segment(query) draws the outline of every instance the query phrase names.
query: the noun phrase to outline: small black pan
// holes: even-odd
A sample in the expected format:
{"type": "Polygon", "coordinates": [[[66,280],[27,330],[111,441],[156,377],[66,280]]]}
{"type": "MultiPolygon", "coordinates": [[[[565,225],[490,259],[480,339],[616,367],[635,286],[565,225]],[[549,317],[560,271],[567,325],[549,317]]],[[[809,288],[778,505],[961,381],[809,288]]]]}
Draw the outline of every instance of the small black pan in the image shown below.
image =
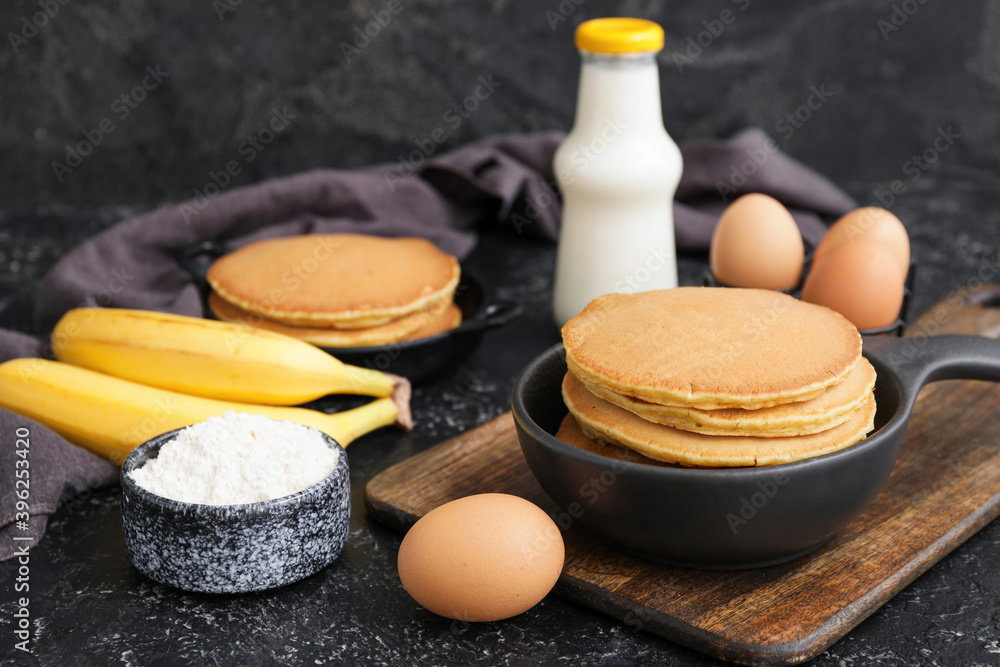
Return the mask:
{"type": "MultiPolygon", "coordinates": [[[[344,363],[386,371],[405,377],[413,383],[422,382],[453,368],[476,349],[486,331],[504,326],[519,316],[523,305],[516,300],[493,300],[480,282],[464,266],[454,299],[462,312],[462,323],[455,329],[417,340],[385,345],[344,348],[322,348],[344,363]]],[[[208,318],[212,316],[207,300],[210,288],[205,277],[211,262],[232,250],[224,244],[208,241],[188,248],[177,254],[177,261],[195,280],[202,297],[203,310],[208,318]]]]}
{"type": "Polygon", "coordinates": [[[459,284],[456,290],[455,302],[463,312],[463,321],[457,328],[422,339],[378,346],[343,348],[322,348],[344,363],[390,372],[405,377],[414,383],[422,382],[452,368],[474,351],[486,331],[504,326],[520,315],[523,306],[519,301],[507,300],[489,300],[480,282],[463,268],[459,284]]]}
{"type": "Polygon", "coordinates": [[[816,549],[858,516],[886,484],[902,443],[907,422],[919,390],[927,383],[947,379],[1000,380],[1000,341],[974,336],[945,336],[917,338],[864,337],[864,354],[877,370],[875,431],[863,442],[831,454],[785,464],[752,468],[704,469],[659,467],[610,459],[567,445],[553,436],[566,412],[559,390],[566,367],[563,345],[555,345],[530,363],[516,380],[512,395],[512,408],[520,444],[532,472],[549,496],[593,534],[620,550],[655,561],[705,569],[744,569],[786,562],[816,549]]]}

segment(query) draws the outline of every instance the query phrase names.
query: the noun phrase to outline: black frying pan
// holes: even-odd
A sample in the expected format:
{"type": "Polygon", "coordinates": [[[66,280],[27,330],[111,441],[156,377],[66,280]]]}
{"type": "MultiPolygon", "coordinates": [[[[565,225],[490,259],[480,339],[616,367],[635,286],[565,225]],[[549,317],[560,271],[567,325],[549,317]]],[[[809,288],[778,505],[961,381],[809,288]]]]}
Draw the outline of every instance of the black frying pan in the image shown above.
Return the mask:
{"type": "Polygon", "coordinates": [[[567,445],[553,436],[566,412],[559,390],[566,367],[563,345],[554,346],[531,362],[516,380],[512,395],[512,408],[520,444],[532,472],[549,496],[587,529],[606,542],[626,552],[660,562],[709,569],[737,569],[766,566],[791,560],[820,546],[861,513],[887,482],[901,445],[909,416],[919,390],[927,383],[945,379],[1000,380],[1000,341],[976,336],[943,336],[918,338],[864,337],[864,354],[877,370],[875,430],[865,441],[837,452],[788,464],[751,468],[707,469],[670,468],[613,460],[567,445]]]}
{"type": "MultiPolygon", "coordinates": [[[[461,277],[455,295],[455,302],[462,311],[463,323],[455,329],[422,339],[386,345],[346,348],[322,348],[344,363],[381,370],[406,377],[413,383],[422,382],[451,369],[475,350],[485,332],[505,325],[520,315],[523,304],[513,300],[493,300],[478,280],[463,267],[461,277]]],[[[203,311],[210,317],[207,299],[210,289],[206,279],[208,268],[214,260],[232,250],[224,244],[208,241],[188,248],[177,254],[177,262],[194,277],[202,297],[203,311]]]]}

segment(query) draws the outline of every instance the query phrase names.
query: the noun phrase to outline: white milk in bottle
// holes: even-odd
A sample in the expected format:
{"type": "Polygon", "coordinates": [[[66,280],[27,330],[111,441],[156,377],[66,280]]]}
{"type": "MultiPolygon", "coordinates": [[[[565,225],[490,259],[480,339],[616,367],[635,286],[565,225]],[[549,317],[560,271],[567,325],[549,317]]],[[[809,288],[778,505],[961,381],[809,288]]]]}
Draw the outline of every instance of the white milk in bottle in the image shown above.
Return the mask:
{"type": "Polygon", "coordinates": [[[642,19],[606,18],[583,22],[576,31],[576,44],[583,58],[574,126],[554,156],[554,170],[563,195],[562,223],[558,249],[553,299],[554,317],[560,326],[578,313],[591,299],[607,293],[643,291],[677,286],[672,204],[682,169],[680,150],[664,129],[659,90],[659,74],[655,56],[663,47],[664,35],[660,25],[642,19]]]}

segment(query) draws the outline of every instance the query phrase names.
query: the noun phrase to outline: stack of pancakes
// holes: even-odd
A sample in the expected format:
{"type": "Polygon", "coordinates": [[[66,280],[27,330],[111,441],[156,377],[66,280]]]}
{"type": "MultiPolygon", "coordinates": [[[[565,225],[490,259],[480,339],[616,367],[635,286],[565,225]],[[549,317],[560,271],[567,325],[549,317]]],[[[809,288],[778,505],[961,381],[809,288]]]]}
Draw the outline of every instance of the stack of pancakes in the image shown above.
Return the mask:
{"type": "Polygon", "coordinates": [[[208,304],[217,319],[239,322],[289,335],[323,347],[352,347],[380,345],[421,338],[452,329],[461,322],[461,310],[452,302],[461,272],[456,258],[439,250],[432,242],[417,238],[387,238],[355,234],[320,234],[264,240],[247,245],[214,261],[206,276],[212,289],[208,304]]]}
{"type": "Polygon", "coordinates": [[[730,288],[686,287],[632,294],[612,294],[594,300],[561,330],[569,369],[561,388],[569,413],[556,437],[587,450],[627,460],[705,467],[759,466],[783,463],[828,453],[862,441],[873,428],[875,370],[861,354],[861,339],[856,328],[839,313],[774,291],[730,288]]]}

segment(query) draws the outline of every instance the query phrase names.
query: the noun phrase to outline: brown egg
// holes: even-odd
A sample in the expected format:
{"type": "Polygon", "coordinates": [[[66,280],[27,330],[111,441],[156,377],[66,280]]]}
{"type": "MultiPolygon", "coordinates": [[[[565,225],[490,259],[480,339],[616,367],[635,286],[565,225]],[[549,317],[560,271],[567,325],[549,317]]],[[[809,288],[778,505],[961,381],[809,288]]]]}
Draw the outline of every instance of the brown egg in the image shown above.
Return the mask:
{"type": "Polygon", "coordinates": [[[550,517],[533,503],[512,495],[491,493],[470,496],[447,503],[433,510],[416,522],[403,539],[398,554],[398,572],[404,588],[423,607],[444,617],[471,622],[500,620],[522,613],[536,604],[551,590],[561,573],[565,552],[561,533],[550,517]]]}
{"type": "Polygon", "coordinates": [[[893,214],[887,210],[879,207],[863,207],[850,212],[841,217],[828,231],[816,249],[813,260],[816,265],[831,252],[842,245],[861,239],[875,240],[891,249],[896,260],[905,273],[909,270],[910,258],[910,244],[907,232],[901,221],[893,214]]]}
{"type": "Polygon", "coordinates": [[[796,222],[787,209],[773,197],[759,193],[742,195],[727,207],[720,218],[712,237],[710,248],[710,266],[714,277],[725,285],[783,290],[795,288],[801,277],[804,258],[804,244],[796,222]]]}
{"type": "Polygon", "coordinates": [[[897,257],[886,245],[870,239],[856,239],[829,252],[810,272],[803,287],[802,300],[826,306],[841,313],[859,329],[876,329],[889,326],[895,323],[900,313],[904,295],[905,271],[900,268],[897,257]]]}

